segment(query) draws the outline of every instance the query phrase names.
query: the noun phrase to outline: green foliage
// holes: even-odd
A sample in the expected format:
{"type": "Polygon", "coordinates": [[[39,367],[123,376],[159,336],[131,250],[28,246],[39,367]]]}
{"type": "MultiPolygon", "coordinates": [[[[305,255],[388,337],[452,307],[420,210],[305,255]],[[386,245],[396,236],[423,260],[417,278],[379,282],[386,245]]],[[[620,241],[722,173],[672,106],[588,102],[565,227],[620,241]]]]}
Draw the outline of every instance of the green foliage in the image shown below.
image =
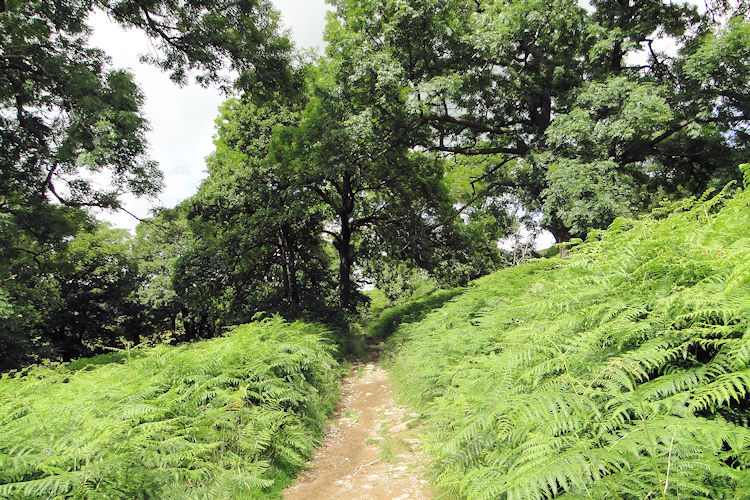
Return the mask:
{"type": "Polygon", "coordinates": [[[746,190],[750,185],[750,163],[744,163],[739,166],[739,167],[743,174],[743,184],[746,190]]]}
{"type": "Polygon", "coordinates": [[[0,314],[5,315],[0,325],[0,367],[4,370],[47,359],[69,358],[88,354],[97,346],[118,344],[120,337],[137,337],[140,318],[140,306],[137,294],[142,284],[137,261],[131,252],[129,236],[126,231],[112,229],[107,224],[93,222],[80,209],[50,206],[37,211],[35,215],[45,215],[47,222],[56,226],[42,235],[31,234],[21,221],[0,217],[0,233],[4,238],[0,246],[0,297],[0,314]]]}
{"type": "MultiPolygon", "coordinates": [[[[175,317],[176,303],[167,286],[165,275],[154,266],[144,266],[148,290],[136,301],[126,293],[110,293],[132,286],[132,258],[124,258],[120,248],[105,256],[114,245],[100,244],[101,235],[88,220],[87,207],[120,209],[122,195],[153,196],[162,188],[162,173],[148,156],[146,136],[149,128],[141,109],[145,99],[130,73],[112,67],[107,54],[88,45],[92,30],[87,23],[93,10],[102,10],[121,26],[138,28],[150,37],[155,49],[144,58],[170,71],[172,78],[181,84],[192,71],[203,85],[216,80],[229,85],[224,69],[229,65],[239,87],[258,96],[292,92],[302,84],[291,64],[291,42],[281,34],[277,14],[269,0],[230,2],[211,0],[157,0],[148,2],[128,0],[0,0],[0,222],[0,370],[58,355],[80,355],[83,338],[126,329],[135,337],[139,333],[134,324],[143,320],[157,331],[175,317]],[[146,311],[122,312],[140,301],[146,311]],[[91,232],[90,241],[71,253],[67,249],[86,239],[91,232]]],[[[174,258],[173,247],[165,251],[174,258]]]]}
{"type": "Polygon", "coordinates": [[[119,206],[118,195],[125,191],[140,195],[155,194],[161,185],[161,171],[147,158],[145,134],[148,126],[140,111],[144,99],[129,72],[109,68],[107,56],[100,50],[88,46],[89,29],[84,21],[92,7],[91,2],[76,0],[51,2],[34,0],[0,13],[0,45],[4,55],[0,63],[3,75],[0,79],[0,106],[2,110],[0,142],[0,164],[5,175],[0,183],[0,193],[4,196],[3,212],[16,214],[22,209],[41,210],[50,196],[70,205],[119,206]],[[91,178],[94,172],[105,174],[109,184],[103,188],[91,178]]]}
{"type": "Polygon", "coordinates": [[[602,223],[607,224],[617,217],[633,217],[643,205],[645,196],[639,192],[639,188],[630,178],[619,171],[615,162],[609,161],[594,161],[589,163],[565,159],[561,159],[551,164],[547,171],[548,186],[545,190],[545,200],[543,204],[548,217],[555,217],[563,222],[572,235],[585,236],[589,229],[601,227],[602,223]]]}
{"type": "Polygon", "coordinates": [[[12,311],[0,324],[0,368],[4,369],[54,354],[51,350],[55,334],[49,331],[59,326],[58,313],[65,310],[60,264],[65,260],[67,244],[75,235],[92,227],[85,222],[86,214],[78,207],[89,206],[115,208],[119,206],[118,196],[127,191],[138,196],[156,194],[161,184],[161,175],[155,163],[148,159],[145,136],[148,126],[141,112],[143,97],[129,73],[109,67],[109,60],[102,51],[88,46],[89,29],[84,22],[92,7],[92,2],[79,0],[33,1],[0,3],[0,187],[0,286],[7,297],[6,304],[12,311]]]}
{"type": "Polygon", "coordinates": [[[225,337],[173,347],[159,346],[151,349],[107,355],[55,367],[36,367],[0,380],[0,497],[13,499],[38,498],[265,498],[277,491],[302,464],[319,439],[322,425],[337,399],[337,370],[327,332],[317,325],[284,322],[278,318],[237,327],[225,337]]]}
{"type": "MultiPolygon", "coordinates": [[[[423,296],[439,288],[438,282],[429,276],[424,270],[416,268],[409,262],[396,259],[390,259],[386,256],[374,257],[369,259],[363,272],[372,282],[376,289],[372,292],[382,293],[388,305],[400,304],[416,296],[423,296]]],[[[367,295],[371,300],[374,296],[368,292],[367,295]]]]}
{"type": "Polygon", "coordinates": [[[258,95],[266,95],[293,90],[297,83],[290,63],[292,58],[292,42],[281,33],[278,13],[270,0],[247,0],[240,2],[226,2],[218,0],[151,0],[147,3],[131,0],[95,0],[93,4],[107,13],[113,20],[126,27],[137,27],[149,36],[157,49],[143,56],[145,60],[169,72],[173,81],[185,83],[192,72],[197,72],[196,81],[204,85],[217,81],[226,84],[231,82],[222,71],[228,67],[238,74],[235,85],[258,95]]]}
{"type": "Polygon", "coordinates": [[[399,305],[389,308],[384,311],[368,324],[364,332],[367,337],[378,339],[387,339],[401,324],[417,322],[423,319],[432,310],[442,306],[446,302],[463,292],[462,288],[451,290],[435,290],[423,296],[419,295],[410,299],[399,305]]]}
{"type": "Polygon", "coordinates": [[[154,217],[139,224],[132,242],[132,255],[137,260],[139,274],[142,281],[138,294],[142,334],[149,333],[167,335],[176,334],[179,326],[184,330],[189,329],[189,319],[185,319],[185,305],[174,289],[173,280],[177,261],[184,252],[192,235],[188,226],[185,202],[172,209],[162,209],[154,217]],[[182,320],[182,325],[178,324],[178,318],[182,320]]]}
{"type": "MultiPolygon", "coordinates": [[[[445,163],[437,157],[407,148],[403,130],[393,136],[390,132],[403,111],[396,106],[386,109],[369,101],[369,97],[349,88],[350,55],[343,54],[306,67],[308,89],[295,95],[281,95],[272,100],[259,100],[247,95],[226,102],[217,121],[216,150],[208,159],[209,176],[190,202],[190,225],[195,237],[177,263],[174,288],[201,324],[213,326],[235,322],[260,311],[278,312],[287,317],[302,317],[342,324],[356,316],[358,306],[367,299],[358,291],[358,278],[393,288],[390,276],[406,277],[420,267],[439,275],[452,285],[464,283],[495,268],[501,259],[493,237],[498,234],[496,219],[487,211],[472,210],[466,223],[456,212],[454,199],[444,178],[445,163]],[[338,278],[332,276],[332,254],[338,261],[338,278]],[[337,291],[338,306],[329,299],[337,291]]],[[[368,79],[369,89],[387,101],[401,92],[382,80],[368,79]]],[[[387,290],[392,296],[400,290],[387,290]]]]}
{"type": "Polygon", "coordinates": [[[136,259],[130,254],[129,235],[125,230],[111,228],[103,222],[92,231],[81,231],[70,241],[65,252],[57,256],[61,261],[58,265],[57,280],[64,305],[54,315],[49,326],[51,337],[59,342],[74,339],[75,347],[82,348],[84,343],[93,344],[113,345],[118,338],[124,336],[137,340],[137,328],[138,306],[137,293],[141,283],[136,259]]]}
{"type": "Polygon", "coordinates": [[[310,84],[310,96],[298,126],[276,129],[269,153],[275,162],[291,168],[295,183],[290,186],[297,193],[312,193],[327,220],[325,231],[338,254],[339,262],[338,290],[340,310],[352,313],[364,298],[356,289],[355,271],[368,258],[415,259],[420,266],[429,267],[440,223],[453,208],[447,190],[442,181],[443,165],[434,157],[409,149],[402,130],[395,134],[390,133],[393,126],[399,127],[399,118],[403,111],[395,98],[401,91],[387,80],[376,79],[370,74],[361,82],[368,87],[367,94],[376,94],[383,99],[374,105],[363,92],[353,92],[349,84],[353,61],[350,54],[344,54],[320,63],[310,84]]]}
{"type": "Polygon", "coordinates": [[[427,428],[426,447],[434,459],[435,484],[450,498],[746,498],[750,492],[750,375],[750,192],[744,191],[731,198],[725,195],[671,204],[672,215],[661,214],[639,221],[618,219],[610,229],[592,234],[588,241],[572,249],[567,259],[539,259],[477,280],[466,292],[420,322],[401,326],[393,337],[393,367],[401,388],[423,413],[427,428]]]}
{"type": "Polygon", "coordinates": [[[258,312],[277,313],[292,319],[304,318],[332,322],[333,282],[330,259],[321,236],[325,226],[322,210],[309,191],[297,183],[297,176],[290,166],[269,156],[269,149],[275,129],[298,123],[300,101],[281,99],[260,105],[249,99],[230,99],[222,107],[217,122],[216,151],[207,158],[209,177],[203,181],[197,194],[185,204],[188,208],[187,219],[192,235],[175,265],[173,288],[186,307],[186,330],[195,330],[195,335],[207,336],[225,325],[246,322],[258,312]]]}
{"type": "Polygon", "coordinates": [[[747,159],[747,149],[750,137],[747,126],[747,114],[750,107],[750,63],[750,24],[745,6],[745,12],[731,17],[727,25],[718,30],[703,34],[694,51],[680,66],[685,86],[691,91],[697,92],[701,107],[698,112],[698,118],[716,120],[720,131],[729,134],[735,144],[742,147],[737,149],[738,157],[747,159]]]}
{"type": "Polygon", "coordinates": [[[491,194],[507,205],[514,202],[526,214],[545,215],[541,222],[560,242],[593,228],[604,228],[616,217],[645,212],[649,199],[661,199],[660,188],[676,197],[723,185],[738,176],[734,165],[747,161],[748,85],[750,70],[747,8],[727,2],[712,2],[724,15],[700,14],[692,2],[593,0],[584,4],[574,0],[422,0],[413,3],[396,0],[333,0],[336,10],[330,19],[327,35],[329,56],[347,59],[348,83],[354,92],[368,97],[374,106],[389,107],[398,119],[392,130],[420,150],[474,157],[477,165],[486,163],[478,202],[491,194]],[[385,97],[370,87],[373,79],[395,90],[385,97]],[[676,55],[664,53],[657,47],[677,45],[676,55]]]}
{"type": "Polygon", "coordinates": [[[368,301],[368,316],[376,317],[391,305],[391,301],[385,293],[379,289],[375,288],[364,292],[364,293],[368,301]]]}

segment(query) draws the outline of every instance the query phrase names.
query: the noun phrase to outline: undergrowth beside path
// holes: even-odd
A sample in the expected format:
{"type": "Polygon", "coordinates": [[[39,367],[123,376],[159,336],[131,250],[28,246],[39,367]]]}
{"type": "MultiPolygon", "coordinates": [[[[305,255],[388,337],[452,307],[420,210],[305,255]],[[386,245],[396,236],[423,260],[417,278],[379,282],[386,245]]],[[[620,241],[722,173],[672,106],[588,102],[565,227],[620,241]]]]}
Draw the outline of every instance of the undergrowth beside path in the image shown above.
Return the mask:
{"type": "Polygon", "coordinates": [[[495,498],[750,498],[750,193],[744,191],[729,200],[723,197],[682,203],[642,221],[621,219],[571,252],[570,259],[541,259],[479,279],[463,294],[417,323],[400,326],[391,342],[391,368],[402,391],[424,416],[427,450],[433,458],[434,482],[446,498],[490,499],[495,498]]]}
{"type": "Polygon", "coordinates": [[[141,351],[100,357],[55,367],[35,367],[26,374],[0,378],[0,498],[267,498],[277,496],[309,455],[321,436],[322,426],[337,400],[339,371],[327,333],[321,326],[272,320],[237,327],[225,337],[178,346],[159,346],[141,351]]]}
{"type": "Polygon", "coordinates": [[[364,329],[364,335],[371,341],[384,340],[391,336],[401,324],[417,322],[421,320],[431,311],[439,307],[452,298],[462,293],[463,289],[440,289],[432,291],[426,295],[422,295],[411,298],[402,304],[386,309],[370,322],[364,329]]]}

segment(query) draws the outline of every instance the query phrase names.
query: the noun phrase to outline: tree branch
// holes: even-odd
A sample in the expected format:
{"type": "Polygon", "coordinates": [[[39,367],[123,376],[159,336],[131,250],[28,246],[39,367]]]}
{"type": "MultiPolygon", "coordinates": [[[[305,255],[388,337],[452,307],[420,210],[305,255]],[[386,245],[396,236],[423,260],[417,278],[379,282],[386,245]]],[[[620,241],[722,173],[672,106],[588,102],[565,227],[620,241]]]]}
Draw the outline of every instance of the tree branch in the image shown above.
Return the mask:
{"type": "Polygon", "coordinates": [[[664,140],[686,127],[690,123],[688,120],[684,120],[671,128],[665,131],[649,142],[649,147],[653,147],[664,140]]]}
{"type": "Polygon", "coordinates": [[[505,127],[523,122],[517,121],[510,122],[501,126],[494,126],[475,120],[464,118],[459,118],[446,115],[429,115],[423,118],[425,122],[434,122],[447,123],[459,125],[476,130],[498,134],[507,132],[508,130],[501,127],[505,127]]]}
{"type": "Polygon", "coordinates": [[[475,155],[482,155],[503,153],[505,154],[522,155],[526,153],[527,151],[525,147],[517,147],[513,148],[505,147],[494,147],[474,149],[470,148],[446,146],[440,143],[440,145],[431,147],[429,150],[431,151],[448,152],[466,155],[470,156],[475,155]]]}
{"type": "Polygon", "coordinates": [[[429,228],[433,230],[440,228],[451,222],[473,205],[476,201],[485,196],[495,187],[507,187],[520,188],[525,186],[521,184],[508,182],[494,182],[489,184],[484,190],[477,192],[474,185],[480,180],[485,178],[515,158],[508,158],[499,164],[494,166],[491,170],[487,172],[483,175],[471,181],[472,191],[474,196],[454,213],[443,221],[429,228]]]}
{"type": "Polygon", "coordinates": [[[322,233],[327,234],[333,237],[335,241],[339,242],[339,244],[341,240],[341,236],[337,233],[324,229],[323,231],[322,229],[322,233]]]}
{"type": "Polygon", "coordinates": [[[494,173],[499,169],[515,158],[516,157],[512,157],[503,160],[502,162],[492,167],[482,175],[473,179],[470,183],[472,189],[472,193],[476,195],[475,184],[478,182],[485,179],[494,173]]]}

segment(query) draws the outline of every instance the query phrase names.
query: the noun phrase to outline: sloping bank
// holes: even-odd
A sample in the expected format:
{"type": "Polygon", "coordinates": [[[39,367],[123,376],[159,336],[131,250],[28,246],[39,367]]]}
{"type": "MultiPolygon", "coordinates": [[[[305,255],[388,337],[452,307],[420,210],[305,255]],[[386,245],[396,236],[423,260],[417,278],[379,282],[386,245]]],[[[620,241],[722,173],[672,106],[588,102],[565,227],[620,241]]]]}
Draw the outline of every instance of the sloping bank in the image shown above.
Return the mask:
{"type": "Polygon", "coordinates": [[[480,279],[463,294],[421,321],[400,327],[391,342],[392,368],[398,388],[424,415],[426,447],[434,462],[434,481],[445,498],[750,498],[750,233],[750,194],[746,190],[730,199],[718,198],[672,206],[670,212],[641,221],[617,220],[611,228],[574,250],[566,261],[558,258],[539,260],[480,279]]]}
{"type": "Polygon", "coordinates": [[[272,320],[238,327],[225,337],[178,346],[159,346],[127,355],[122,353],[83,360],[53,368],[37,367],[24,375],[0,378],[0,498],[265,498],[276,496],[312,451],[327,416],[337,400],[339,379],[331,346],[321,326],[272,320]]]}

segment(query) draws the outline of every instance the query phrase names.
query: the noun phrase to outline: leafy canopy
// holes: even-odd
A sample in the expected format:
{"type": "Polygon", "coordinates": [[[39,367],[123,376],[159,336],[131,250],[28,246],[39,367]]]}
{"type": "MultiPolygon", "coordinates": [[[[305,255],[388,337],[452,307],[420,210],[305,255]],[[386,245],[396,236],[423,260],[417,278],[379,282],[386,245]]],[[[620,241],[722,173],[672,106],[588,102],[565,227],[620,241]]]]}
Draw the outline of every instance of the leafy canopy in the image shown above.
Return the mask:
{"type": "Polygon", "coordinates": [[[700,15],[694,5],[653,0],[640,2],[592,1],[586,9],[573,0],[496,1],[451,0],[447,1],[337,0],[327,33],[330,54],[349,58],[349,86],[369,97],[372,105],[395,110],[398,120],[392,131],[409,130],[404,138],[411,147],[452,155],[488,158],[484,173],[492,193],[510,205],[520,203],[525,214],[532,214],[561,241],[584,235],[589,228],[604,228],[616,217],[641,212],[665,194],[676,196],[702,193],[707,187],[720,187],[737,176],[735,165],[747,161],[748,94],[745,89],[750,63],[744,7],[723,6],[723,16],[700,15]],[[656,49],[660,43],[676,46],[677,56],[656,49]],[[369,81],[376,79],[387,92],[371,92],[369,81]],[[583,193],[577,185],[583,181],[590,185],[583,193]]]}

